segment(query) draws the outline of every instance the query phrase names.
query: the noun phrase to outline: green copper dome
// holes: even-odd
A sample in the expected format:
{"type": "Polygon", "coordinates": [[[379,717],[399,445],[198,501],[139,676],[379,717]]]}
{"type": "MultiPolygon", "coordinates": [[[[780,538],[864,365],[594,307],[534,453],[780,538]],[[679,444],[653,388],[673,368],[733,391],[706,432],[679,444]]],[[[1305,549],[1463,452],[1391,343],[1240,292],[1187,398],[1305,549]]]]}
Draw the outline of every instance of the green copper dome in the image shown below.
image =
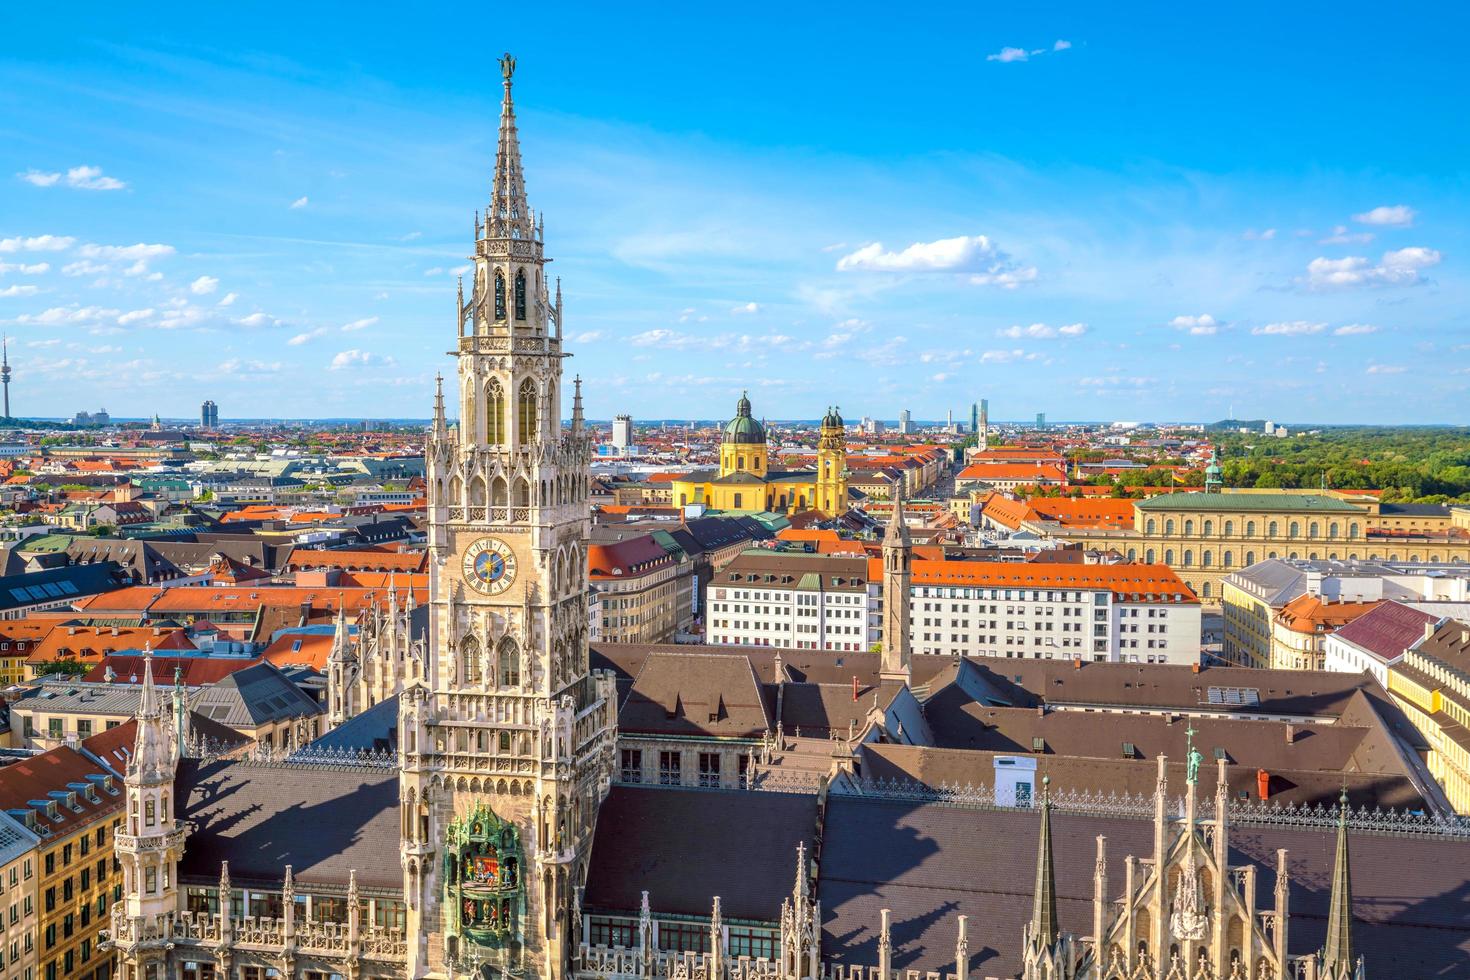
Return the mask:
{"type": "Polygon", "coordinates": [[[827,413],[822,420],[821,424],[823,428],[844,428],[844,423],[838,409],[834,406],[829,408],[827,413]]]}
{"type": "Polygon", "coordinates": [[[742,397],[737,403],[737,414],[725,427],[723,441],[727,444],[766,444],[766,433],[761,423],[753,418],[751,412],[751,404],[746,393],[742,393],[742,397]]]}

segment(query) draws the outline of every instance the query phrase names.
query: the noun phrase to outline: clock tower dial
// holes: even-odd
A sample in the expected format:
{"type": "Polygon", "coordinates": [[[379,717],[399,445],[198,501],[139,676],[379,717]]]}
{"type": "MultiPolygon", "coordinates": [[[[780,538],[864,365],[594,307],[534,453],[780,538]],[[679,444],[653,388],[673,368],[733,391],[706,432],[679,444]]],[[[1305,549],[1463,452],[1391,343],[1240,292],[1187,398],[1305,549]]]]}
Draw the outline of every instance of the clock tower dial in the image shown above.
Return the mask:
{"type": "Polygon", "coordinates": [[[511,546],[499,538],[486,536],[475,539],[464,551],[462,561],[462,572],[464,579],[469,586],[486,595],[498,595],[506,590],[515,580],[517,569],[517,558],[511,546]]]}

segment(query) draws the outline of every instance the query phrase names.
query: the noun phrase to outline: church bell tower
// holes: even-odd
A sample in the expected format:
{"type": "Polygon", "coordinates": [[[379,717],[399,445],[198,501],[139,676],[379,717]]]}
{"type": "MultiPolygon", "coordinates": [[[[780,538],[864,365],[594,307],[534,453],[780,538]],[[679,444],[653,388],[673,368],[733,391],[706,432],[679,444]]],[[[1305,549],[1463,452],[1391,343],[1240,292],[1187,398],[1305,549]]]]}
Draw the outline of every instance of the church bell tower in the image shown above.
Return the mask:
{"type": "Polygon", "coordinates": [[[429,491],[430,644],[423,680],[404,689],[399,706],[403,864],[411,940],[409,976],[563,977],[578,929],[572,918],[599,805],[610,785],[615,699],[612,679],[588,672],[587,563],[590,439],[584,430],[578,389],[569,429],[561,424],[563,333],[560,289],[547,286],[542,223],[527,204],[512,94],[515,59],[501,58],[504,92],[490,205],[474,219],[473,277],[468,301],[461,286],[457,303],[458,425],[450,427],[441,382],[426,450],[429,491]]]}

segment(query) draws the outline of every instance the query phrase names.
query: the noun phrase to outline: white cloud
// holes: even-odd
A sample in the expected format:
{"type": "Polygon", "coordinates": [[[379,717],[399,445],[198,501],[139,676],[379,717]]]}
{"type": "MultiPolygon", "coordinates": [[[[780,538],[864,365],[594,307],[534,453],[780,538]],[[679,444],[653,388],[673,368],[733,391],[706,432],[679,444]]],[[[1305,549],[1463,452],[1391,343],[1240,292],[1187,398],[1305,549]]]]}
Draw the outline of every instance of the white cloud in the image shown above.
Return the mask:
{"type": "Polygon", "coordinates": [[[940,372],[931,376],[931,381],[935,383],[944,383],[954,376],[948,372],[940,372]]]}
{"type": "Polygon", "coordinates": [[[290,338],[286,343],[290,346],[301,346],[316,338],[323,336],[327,333],[327,328],[323,327],[298,334],[290,338]]]}
{"type": "Polygon", "coordinates": [[[90,243],[82,245],[76,253],[86,259],[101,259],[109,261],[126,261],[134,263],[123,271],[125,276],[142,277],[150,281],[156,281],[162,278],[161,274],[149,272],[149,264],[152,260],[173,255],[176,251],[171,245],[140,243],[126,246],[99,245],[90,243]]]}
{"type": "Polygon", "coordinates": [[[32,285],[14,285],[0,289],[0,298],[18,297],[34,295],[39,291],[37,286],[32,285]]]}
{"type": "Polygon", "coordinates": [[[0,262],[0,276],[12,272],[17,272],[23,275],[37,275],[46,273],[50,268],[50,264],[45,262],[29,264],[0,262]]]}
{"type": "Polygon", "coordinates": [[[271,327],[281,325],[282,321],[268,314],[261,312],[256,312],[234,320],[237,325],[252,328],[271,327]]]}
{"type": "Polygon", "coordinates": [[[353,332],[362,330],[372,326],[379,322],[379,317],[374,316],[372,317],[362,318],[342,325],[341,332],[353,332]]]}
{"type": "Polygon", "coordinates": [[[309,203],[309,199],[307,196],[303,196],[293,201],[289,206],[289,209],[301,209],[307,207],[309,203]]]}
{"type": "Polygon", "coordinates": [[[1377,364],[1373,364],[1366,369],[1366,373],[1372,375],[1392,375],[1405,373],[1407,369],[1402,366],[1377,364]]]}
{"type": "Polygon", "coordinates": [[[1303,321],[1285,321],[1271,323],[1252,328],[1251,333],[1255,335],[1278,336],[1294,336],[1316,334],[1322,333],[1327,327],[1326,323],[1303,321]]]}
{"type": "Polygon", "coordinates": [[[1180,315],[1171,319],[1168,324],[1172,328],[1187,332],[1192,335],[1201,336],[1213,335],[1217,333],[1221,324],[1211,314],[1201,314],[1197,315],[1180,315]]]}
{"type": "Polygon", "coordinates": [[[1391,206],[1379,206],[1365,212],[1353,215],[1353,220],[1359,223],[1377,226],[1402,227],[1411,227],[1418,213],[1412,208],[1403,204],[1391,206]]]}
{"type": "Polygon", "coordinates": [[[991,350],[983,352],[978,359],[980,364],[1003,364],[1010,363],[1020,360],[1034,360],[1038,357],[1033,353],[1029,354],[1020,348],[1010,350],[991,350]]]}
{"type": "Polygon", "coordinates": [[[1081,377],[1078,381],[1079,386],[1102,389],[1107,388],[1142,388],[1151,386],[1157,383],[1157,379],[1149,377],[1135,376],[1105,375],[1105,376],[1081,377]]]}
{"type": "Polygon", "coordinates": [[[732,308],[730,312],[735,315],[750,314],[755,314],[761,312],[761,306],[755,302],[748,302],[732,308]]]}
{"type": "Polygon", "coordinates": [[[437,266],[424,270],[422,274],[426,277],[441,275],[445,272],[444,268],[437,266]]]}
{"type": "Polygon", "coordinates": [[[1023,48],[1007,46],[1003,47],[1000,51],[986,56],[986,60],[1004,63],[1019,62],[1024,62],[1033,57],[1069,50],[1073,47],[1072,42],[1064,39],[1058,39],[1049,47],[1028,50],[1023,48]]]}
{"type": "Polygon", "coordinates": [[[389,367],[394,365],[394,360],[390,357],[376,354],[358,349],[349,349],[336,354],[330,365],[331,370],[339,370],[368,367],[389,367]]]}
{"type": "Polygon", "coordinates": [[[1336,225],[1332,230],[1332,234],[1319,240],[1319,244],[1339,245],[1354,244],[1366,244],[1372,241],[1375,236],[1370,232],[1350,232],[1346,225],[1336,225]]]}
{"type": "Polygon", "coordinates": [[[286,366],[281,362],[267,362],[256,360],[234,358],[218,364],[217,371],[222,374],[239,376],[246,375],[259,375],[279,373],[286,366]]]}
{"type": "Polygon", "coordinates": [[[1249,229],[1242,233],[1242,237],[1247,240],[1258,240],[1267,241],[1272,240],[1276,237],[1277,231],[1274,227],[1261,230],[1249,229]]]}
{"type": "Polygon", "coordinates": [[[1026,61],[1028,58],[1028,53],[1026,49],[1011,47],[1004,47],[998,52],[993,54],[987,55],[986,60],[1007,63],[1018,61],[1026,61]]]}
{"type": "Polygon", "coordinates": [[[588,344],[596,342],[601,339],[603,335],[602,331],[592,330],[594,331],[586,331],[569,336],[569,342],[575,344],[588,344]]]}
{"type": "Polygon", "coordinates": [[[94,322],[105,319],[110,320],[120,314],[119,310],[91,306],[85,307],[52,307],[38,314],[22,314],[16,318],[16,322],[24,324],[34,324],[48,326],[94,322]]]}
{"type": "Polygon", "coordinates": [[[1309,262],[1304,283],[1308,288],[1318,290],[1372,286],[1414,285],[1424,281],[1422,271],[1438,264],[1442,258],[1441,253],[1433,249],[1422,247],[1410,247],[1384,253],[1380,261],[1375,265],[1367,257],[1351,256],[1339,259],[1317,258],[1309,262]]]}
{"type": "MultiPolygon", "coordinates": [[[[77,166],[69,169],[64,176],[66,186],[78,189],[91,190],[123,190],[127,185],[123,182],[109,176],[105,176],[100,168],[89,166],[77,166]]],[[[63,181],[63,175],[59,172],[44,172],[32,169],[16,175],[19,179],[38,187],[52,187],[63,181]]]]}
{"type": "Polygon", "coordinates": [[[217,306],[222,307],[227,307],[233,304],[238,297],[238,294],[234,292],[229,292],[217,302],[217,306]]]}
{"type": "Polygon", "coordinates": [[[970,273],[970,283],[978,285],[998,285],[1008,289],[1037,277],[1036,268],[1019,265],[985,235],[953,237],[926,243],[915,243],[898,252],[886,251],[880,242],[870,243],[839,259],[836,268],[840,271],[856,270],[909,273],[970,273]]]}
{"type": "Polygon", "coordinates": [[[126,188],[126,183],[109,176],[105,176],[100,167],[86,166],[79,166],[68,169],[66,176],[66,183],[69,187],[88,190],[120,190],[126,188]]]}
{"type": "Polygon", "coordinates": [[[75,239],[71,237],[47,235],[30,237],[17,237],[0,239],[0,253],[12,253],[22,251],[61,251],[69,248],[75,243],[75,239]]]}
{"type": "Polygon", "coordinates": [[[1051,339],[1059,337],[1074,337],[1081,336],[1087,332],[1087,326],[1083,323],[1075,323],[1056,327],[1043,323],[1034,323],[1028,326],[1015,325],[998,331],[998,335],[1012,339],[1030,338],[1043,339],[1051,339]]]}
{"type": "Polygon", "coordinates": [[[78,260],[62,267],[61,272],[65,275],[71,277],[90,275],[99,275],[107,273],[111,270],[108,266],[92,262],[88,260],[78,260]]]}
{"type": "Polygon", "coordinates": [[[191,283],[189,288],[192,293],[196,295],[207,295],[213,293],[217,288],[219,281],[217,278],[208,276],[200,276],[191,283]]]}
{"type": "Polygon", "coordinates": [[[1380,327],[1368,324],[1348,324],[1336,328],[1331,332],[1337,336],[1355,336],[1372,334],[1379,331],[1380,327]]]}
{"type": "Polygon", "coordinates": [[[155,315],[155,310],[151,308],[146,308],[127,312],[122,314],[117,317],[117,323],[122,326],[128,326],[151,319],[155,315]]]}

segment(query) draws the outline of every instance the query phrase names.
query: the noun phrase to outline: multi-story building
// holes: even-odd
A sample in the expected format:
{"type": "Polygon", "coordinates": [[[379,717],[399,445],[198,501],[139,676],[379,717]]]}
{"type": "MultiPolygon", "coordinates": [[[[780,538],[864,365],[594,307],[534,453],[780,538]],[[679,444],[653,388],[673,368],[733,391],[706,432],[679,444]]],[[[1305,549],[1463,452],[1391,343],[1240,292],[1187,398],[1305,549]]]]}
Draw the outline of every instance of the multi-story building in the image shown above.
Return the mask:
{"type": "Polygon", "coordinates": [[[717,573],[708,590],[706,603],[708,610],[707,634],[710,643],[842,651],[868,650],[878,638],[878,629],[869,623],[876,609],[876,597],[869,594],[868,559],[860,557],[817,556],[757,550],[746,552],[717,573]]]}
{"type": "Polygon", "coordinates": [[[1450,563],[1470,561],[1470,508],[1452,508],[1453,527],[1443,530],[1390,528],[1379,518],[1380,503],[1344,492],[1315,493],[1291,491],[1261,492],[1242,490],[1165,493],[1134,502],[1133,526],[1125,529],[1069,528],[1040,523],[1026,525],[1030,529],[1092,548],[1117,550],[1133,560],[1166,563],[1210,606],[1219,602],[1227,575],[1271,558],[1343,561],[1450,563]]]}
{"type": "MultiPolygon", "coordinates": [[[[1201,613],[1200,602],[1184,582],[1167,567],[1158,565],[1106,565],[914,560],[912,572],[912,641],[915,651],[934,654],[1148,663],[1193,664],[1199,661],[1201,613]]],[[[878,570],[870,558],[870,579],[878,570]]]]}
{"type": "Polygon", "coordinates": [[[1323,669],[1334,672],[1370,674],[1383,688],[1388,689],[1388,670],[1401,660],[1406,650],[1424,639],[1441,616],[1399,602],[1388,600],[1327,636],[1324,643],[1323,669]]]}
{"type": "Polygon", "coordinates": [[[1470,622],[1445,618],[1426,628],[1421,640],[1405,649],[1399,661],[1388,668],[1388,689],[1415,727],[1428,739],[1431,749],[1428,758],[1429,769],[1440,783],[1458,813],[1470,813],[1470,622]]]}
{"type": "Polygon", "coordinates": [[[697,605],[695,565],[683,548],[666,532],[654,532],[604,544],[590,544],[587,553],[589,589],[598,596],[601,630],[593,639],[603,642],[648,643],[669,642],[692,623],[697,605]]]}
{"type": "Polygon", "coordinates": [[[35,977],[38,965],[37,946],[37,912],[41,838],[9,813],[0,813],[0,973],[14,980],[23,980],[35,977]]]}
{"type": "Polygon", "coordinates": [[[627,452],[634,446],[633,423],[632,417],[627,414],[619,414],[614,417],[612,425],[611,442],[614,448],[620,451],[627,452]]]}
{"type": "Polygon", "coordinates": [[[1360,602],[1324,600],[1313,593],[1304,593],[1286,604],[1272,619],[1270,666],[1276,669],[1305,670],[1325,670],[1325,642],[1334,632],[1375,608],[1379,601],[1360,602]]]}
{"type": "MultiPolygon", "coordinates": [[[[924,654],[1160,663],[1196,663],[1200,656],[1200,602],[1173,572],[1163,566],[1024,563],[951,559],[915,559],[908,588],[912,649],[924,654]]],[[[867,650],[880,639],[882,560],[755,551],[746,552],[713,581],[707,596],[711,643],[845,651],[867,650]]]]}
{"type": "Polygon", "coordinates": [[[1384,599],[1406,602],[1454,603],[1470,601],[1470,568],[1464,565],[1328,559],[1267,558],[1223,577],[1220,595],[1223,624],[1222,658],[1235,665],[1264,667],[1274,664],[1273,641],[1278,616],[1292,602],[1307,594],[1331,604],[1369,603],[1384,599]]]}
{"type": "MultiPolygon", "coordinates": [[[[82,752],[64,745],[0,770],[0,806],[41,838],[36,851],[35,922],[37,977],[46,980],[108,980],[115,973],[113,953],[102,948],[109,922],[108,909],[122,894],[123,887],[113,855],[114,837],[122,823],[124,795],[115,774],[82,752]]],[[[28,895],[21,895],[22,916],[28,895]]]]}

